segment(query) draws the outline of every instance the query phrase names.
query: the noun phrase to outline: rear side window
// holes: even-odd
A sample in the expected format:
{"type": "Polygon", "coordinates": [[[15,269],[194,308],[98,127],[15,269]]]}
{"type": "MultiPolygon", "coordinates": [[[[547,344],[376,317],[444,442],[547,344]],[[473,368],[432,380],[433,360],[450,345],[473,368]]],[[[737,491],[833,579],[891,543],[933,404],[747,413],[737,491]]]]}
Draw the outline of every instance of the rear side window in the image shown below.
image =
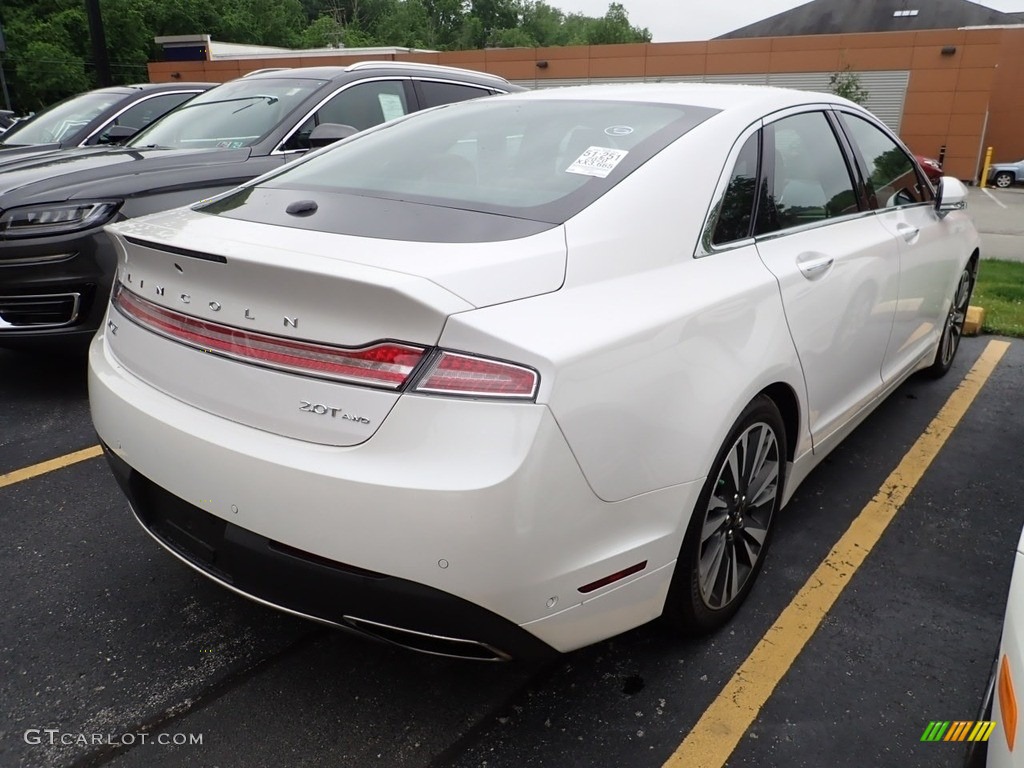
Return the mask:
{"type": "Polygon", "coordinates": [[[750,237],[758,176],[760,133],[755,133],[746,140],[739,154],[719,210],[712,240],[713,245],[718,246],[750,237]]]}
{"type": "Polygon", "coordinates": [[[490,95],[493,92],[485,88],[453,83],[423,80],[418,83],[422,97],[424,107],[430,107],[472,99],[490,95]]]}
{"type": "Polygon", "coordinates": [[[848,166],[837,139],[824,113],[812,112],[784,118],[766,128],[766,154],[774,164],[770,176],[771,194],[763,216],[759,217],[758,232],[767,232],[796,227],[858,212],[857,198],[848,166]]]}
{"type": "Polygon", "coordinates": [[[931,191],[918,175],[913,162],[906,152],[879,128],[856,116],[841,113],[841,120],[861,156],[868,177],[866,181],[870,208],[888,208],[927,202],[932,199],[931,191]]]}
{"type": "Polygon", "coordinates": [[[285,151],[310,149],[309,136],[315,127],[324,123],[350,125],[360,131],[406,114],[410,111],[407,100],[404,82],[400,80],[384,80],[356,84],[341,91],[334,96],[303,123],[281,148],[285,151]]]}

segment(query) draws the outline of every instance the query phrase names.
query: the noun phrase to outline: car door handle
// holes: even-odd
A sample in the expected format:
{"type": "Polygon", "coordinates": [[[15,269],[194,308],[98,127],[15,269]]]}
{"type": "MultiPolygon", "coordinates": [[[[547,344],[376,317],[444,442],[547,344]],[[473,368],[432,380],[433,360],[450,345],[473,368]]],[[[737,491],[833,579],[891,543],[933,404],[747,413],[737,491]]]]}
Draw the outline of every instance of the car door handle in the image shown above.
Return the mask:
{"type": "Polygon", "coordinates": [[[798,257],[797,264],[803,275],[809,279],[814,279],[823,275],[834,264],[834,257],[817,254],[809,254],[798,257]]]}
{"type": "Polygon", "coordinates": [[[914,240],[918,236],[920,229],[904,223],[899,223],[896,228],[905,241],[910,242],[914,240]]]}

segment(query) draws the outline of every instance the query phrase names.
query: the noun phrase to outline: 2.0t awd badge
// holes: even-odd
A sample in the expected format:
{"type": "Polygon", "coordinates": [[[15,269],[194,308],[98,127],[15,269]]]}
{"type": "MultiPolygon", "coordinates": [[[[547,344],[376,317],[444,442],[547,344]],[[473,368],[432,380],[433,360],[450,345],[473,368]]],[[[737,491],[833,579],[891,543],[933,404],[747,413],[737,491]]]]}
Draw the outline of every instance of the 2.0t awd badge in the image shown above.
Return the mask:
{"type": "Polygon", "coordinates": [[[317,403],[312,403],[308,401],[300,400],[300,411],[320,415],[329,415],[333,418],[338,418],[362,424],[370,424],[370,420],[364,417],[346,413],[341,408],[317,403]]]}

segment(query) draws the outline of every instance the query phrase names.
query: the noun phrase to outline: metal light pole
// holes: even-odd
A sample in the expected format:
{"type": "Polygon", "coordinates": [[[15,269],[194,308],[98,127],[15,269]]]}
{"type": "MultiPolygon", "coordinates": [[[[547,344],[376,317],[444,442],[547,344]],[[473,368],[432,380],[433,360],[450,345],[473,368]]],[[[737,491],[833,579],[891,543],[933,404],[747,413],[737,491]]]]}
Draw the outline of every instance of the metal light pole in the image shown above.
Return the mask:
{"type": "Polygon", "coordinates": [[[105,37],[105,33],[100,10],[99,0],[85,0],[90,36],[98,83],[102,87],[107,87],[113,84],[111,75],[108,50],[105,37]]]}
{"type": "Polygon", "coordinates": [[[0,88],[3,94],[5,109],[10,110],[11,104],[3,66],[3,56],[6,52],[6,45],[3,33],[2,25],[0,25],[0,88]]]}

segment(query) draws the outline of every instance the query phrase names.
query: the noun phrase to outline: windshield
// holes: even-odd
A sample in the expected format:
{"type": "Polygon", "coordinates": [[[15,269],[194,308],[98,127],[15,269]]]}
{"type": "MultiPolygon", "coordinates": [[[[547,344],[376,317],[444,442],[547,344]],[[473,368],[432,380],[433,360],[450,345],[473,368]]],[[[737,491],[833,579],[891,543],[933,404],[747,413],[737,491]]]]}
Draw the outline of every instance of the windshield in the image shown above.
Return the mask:
{"type": "Polygon", "coordinates": [[[240,148],[250,146],[262,138],[295,110],[310,94],[324,85],[324,80],[258,78],[232,81],[204,93],[155,123],[132,139],[127,145],[135,148],[153,146],[173,148],[240,148]]]}
{"type": "Polygon", "coordinates": [[[99,91],[94,91],[73,97],[57,104],[39,113],[30,120],[17,124],[4,133],[2,144],[6,146],[21,146],[57,143],[65,140],[95,119],[106,110],[125,98],[125,94],[99,91]]]}
{"type": "Polygon", "coordinates": [[[260,187],[331,191],[370,197],[417,202],[559,223],[588,205],[676,138],[714,114],[715,110],[669,104],[618,101],[542,100],[496,97],[437,109],[362,135],[333,149],[289,167],[261,182],[260,187]]]}

